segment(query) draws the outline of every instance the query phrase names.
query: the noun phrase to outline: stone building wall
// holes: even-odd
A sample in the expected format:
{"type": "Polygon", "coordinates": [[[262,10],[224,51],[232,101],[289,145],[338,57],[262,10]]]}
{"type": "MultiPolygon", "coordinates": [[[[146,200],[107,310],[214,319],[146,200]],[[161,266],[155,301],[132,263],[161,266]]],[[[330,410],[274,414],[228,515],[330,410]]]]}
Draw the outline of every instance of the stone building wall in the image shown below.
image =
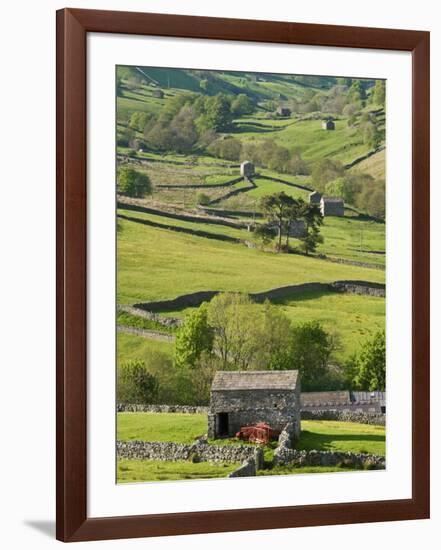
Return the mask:
{"type": "Polygon", "coordinates": [[[323,216],[335,216],[340,217],[344,216],[344,201],[333,201],[322,198],[320,204],[321,212],[323,216]]]}
{"type": "Polygon", "coordinates": [[[228,413],[228,436],[234,436],[241,427],[254,424],[258,422],[267,422],[273,429],[282,430],[287,423],[291,421],[297,425],[296,431],[300,432],[300,389],[298,384],[296,391],[290,390],[225,390],[212,391],[211,397],[210,412],[208,416],[208,433],[210,438],[215,437],[218,432],[217,413],[228,413]]]}

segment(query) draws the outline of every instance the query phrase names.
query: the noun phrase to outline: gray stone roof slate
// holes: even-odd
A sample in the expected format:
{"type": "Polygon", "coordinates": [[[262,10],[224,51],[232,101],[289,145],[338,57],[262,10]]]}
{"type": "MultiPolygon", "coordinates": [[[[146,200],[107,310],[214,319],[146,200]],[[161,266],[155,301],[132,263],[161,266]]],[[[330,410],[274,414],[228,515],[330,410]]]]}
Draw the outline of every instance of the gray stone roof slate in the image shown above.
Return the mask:
{"type": "Polygon", "coordinates": [[[214,391],[237,390],[277,389],[284,390],[288,389],[295,390],[297,385],[298,377],[298,370],[290,370],[288,371],[218,371],[215,375],[211,389],[214,391]]]}

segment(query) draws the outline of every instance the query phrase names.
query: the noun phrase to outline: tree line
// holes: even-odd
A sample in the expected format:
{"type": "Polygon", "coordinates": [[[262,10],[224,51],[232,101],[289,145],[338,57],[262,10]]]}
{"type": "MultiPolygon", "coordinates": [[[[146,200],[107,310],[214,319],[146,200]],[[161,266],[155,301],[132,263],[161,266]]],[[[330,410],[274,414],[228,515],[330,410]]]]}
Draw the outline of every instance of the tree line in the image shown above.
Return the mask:
{"type": "Polygon", "coordinates": [[[267,301],[263,304],[256,304],[246,295],[238,293],[222,293],[187,315],[182,326],[176,334],[173,357],[153,350],[144,360],[129,361],[118,366],[118,402],[133,403],[158,403],[204,405],[208,403],[211,384],[216,370],[300,370],[302,391],[316,391],[340,389],[385,390],[385,340],[384,331],[378,332],[362,346],[359,354],[353,356],[341,366],[332,361],[334,352],[340,348],[339,334],[326,332],[318,321],[293,323],[279,308],[267,301]]]}

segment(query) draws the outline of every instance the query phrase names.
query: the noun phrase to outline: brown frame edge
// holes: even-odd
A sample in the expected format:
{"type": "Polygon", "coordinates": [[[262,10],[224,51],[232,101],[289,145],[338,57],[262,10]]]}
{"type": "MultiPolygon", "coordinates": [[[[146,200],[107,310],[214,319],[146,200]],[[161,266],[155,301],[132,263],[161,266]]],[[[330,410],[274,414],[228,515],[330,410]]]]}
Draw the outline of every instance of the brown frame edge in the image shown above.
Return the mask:
{"type": "Polygon", "coordinates": [[[57,11],[57,79],[56,83],[57,133],[56,173],[57,177],[57,247],[57,353],[57,381],[56,538],[65,542],[76,541],[281,528],[429,518],[429,181],[429,32],[265,21],[74,9],[67,9],[57,11]],[[86,224],[86,38],[88,32],[117,33],[180,37],[394,50],[412,52],[413,91],[412,104],[413,129],[412,174],[412,261],[413,347],[412,499],[402,500],[199,512],[100,518],[87,518],[86,333],[87,293],[86,284],[87,229],[86,224]]]}

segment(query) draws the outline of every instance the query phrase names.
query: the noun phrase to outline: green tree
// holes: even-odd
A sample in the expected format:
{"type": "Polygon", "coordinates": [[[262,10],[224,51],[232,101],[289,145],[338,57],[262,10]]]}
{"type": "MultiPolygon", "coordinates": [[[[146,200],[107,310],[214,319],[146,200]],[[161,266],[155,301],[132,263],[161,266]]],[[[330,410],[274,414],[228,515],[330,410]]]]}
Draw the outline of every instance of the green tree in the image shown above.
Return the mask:
{"type": "Polygon", "coordinates": [[[348,97],[349,97],[351,101],[355,101],[364,100],[366,99],[366,94],[365,87],[364,83],[360,80],[354,80],[350,88],[349,87],[348,97]]]}
{"type": "Polygon", "coordinates": [[[313,166],[311,173],[312,179],[314,183],[315,188],[320,191],[323,192],[327,183],[336,179],[344,174],[344,169],[343,165],[339,162],[328,158],[324,158],[317,161],[313,166]]]}
{"type": "Polygon", "coordinates": [[[360,126],[360,131],[362,135],[363,140],[369,147],[376,150],[381,143],[383,137],[381,132],[379,129],[377,124],[373,121],[369,121],[364,123],[360,126]]]}
{"type": "Polygon", "coordinates": [[[328,365],[330,356],[333,349],[333,344],[332,340],[322,327],[320,323],[316,321],[310,321],[295,326],[292,333],[291,351],[292,363],[293,367],[299,370],[301,379],[302,391],[309,391],[322,389],[328,373],[328,365]]]}
{"type": "Polygon", "coordinates": [[[152,193],[152,186],[149,177],[145,174],[137,171],[127,166],[122,166],[118,172],[118,185],[117,183],[118,192],[124,195],[141,198],[152,193]]]}
{"type": "Polygon", "coordinates": [[[320,229],[323,223],[323,218],[319,206],[314,204],[309,204],[299,198],[297,208],[297,218],[303,220],[305,224],[305,235],[300,238],[300,247],[303,252],[308,255],[310,253],[314,252],[319,244],[323,243],[323,237],[320,233],[320,229]]]}
{"type": "Polygon", "coordinates": [[[357,372],[354,378],[354,382],[355,386],[363,390],[374,391],[385,391],[386,383],[386,347],[385,330],[376,333],[373,338],[364,344],[357,360],[357,372]]]}
{"type": "Polygon", "coordinates": [[[282,248],[282,235],[284,228],[286,228],[288,221],[292,215],[293,208],[296,204],[296,200],[284,192],[281,192],[270,195],[266,195],[261,198],[259,204],[262,211],[267,217],[269,222],[276,226],[278,233],[278,242],[277,249],[279,252],[282,248]]]}
{"type": "Polygon", "coordinates": [[[217,131],[224,131],[230,126],[232,119],[231,106],[229,97],[224,94],[218,94],[214,96],[206,98],[204,108],[206,112],[197,119],[196,124],[200,133],[210,129],[217,131]]]}
{"type": "Polygon", "coordinates": [[[253,103],[249,97],[245,94],[238,94],[231,104],[231,112],[236,116],[244,115],[253,113],[254,109],[253,103]]]}
{"type": "Polygon", "coordinates": [[[383,107],[385,106],[386,92],[386,81],[384,80],[376,80],[372,95],[372,97],[373,103],[379,105],[383,107]]]}
{"type": "Polygon", "coordinates": [[[135,111],[131,115],[129,122],[129,127],[140,132],[143,132],[146,126],[153,117],[151,113],[135,111]]]}
{"type": "Polygon", "coordinates": [[[216,355],[221,359],[223,369],[231,368],[245,370],[249,368],[258,352],[255,335],[258,330],[257,318],[253,318],[253,304],[248,296],[240,293],[222,293],[215,296],[211,301],[208,308],[209,323],[214,332],[214,339],[213,348],[216,355]]]}
{"type": "Polygon", "coordinates": [[[208,321],[208,309],[207,304],[204,304],[187,315],[183,324],[178,331],[176,335],[175,346],[175,363],[178,367],[185,368],[194,368],[204,352],[211,352],[213,347],[213,330],[208,321]]]}
{"type": "Polygon", "coordinates": [[[158,393],[158,382],[154,375],[149,372],[143,361],[139,360],[134,360],[123,364],[118,367],[117,385],[117,398],[120,403],[153,403],[158,393]]]}
{"type": "Polygon", "coordinates": [[[262,246],[266,246],[270,244],[273,240],[275,236],[274,228],[267,224],[256,224],[253,231],[253,235],[256,241],[258,241],[262,246]]]}

